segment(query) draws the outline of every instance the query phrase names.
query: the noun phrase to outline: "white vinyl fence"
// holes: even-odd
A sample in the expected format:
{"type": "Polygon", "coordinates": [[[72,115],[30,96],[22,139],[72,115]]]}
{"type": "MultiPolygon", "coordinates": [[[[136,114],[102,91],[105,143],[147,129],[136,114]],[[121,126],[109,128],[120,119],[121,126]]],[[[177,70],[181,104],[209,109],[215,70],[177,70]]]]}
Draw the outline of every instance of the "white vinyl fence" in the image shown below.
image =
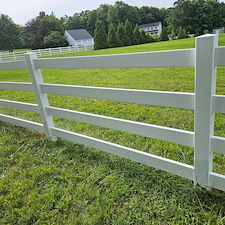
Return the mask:
{"type": "Polygon", "coordinates": [[[0,114],[0,120],[39,131],[43,132],[53,140],[58,137],[86,145],[107,152],[172,173],[191,180],[196,184],[209,188],[216,188],[225,191],[225,176],[212,172],[212,157],[213,153],[218,153],[225,154],[225,137],[214,136],[214,113],[225,113],[225,96],[215,94],[216,82],[216,67],[225,66],[225,47],[218,47],[218,35],[204,35],[196,38],[196,48],[192,49],[167,51],[98,56],[92,56],[64,58],[37,59],[36,55],[32,53],[26,54],[26,61],[21,61],[5,63],[0,63],[0,70],[9,70],[28,69],[31,77],[32,83],[22,83],[0,82],[0,89],[35,92],[37,101],[37,105],[33,104],[17,102],[6,100],[0,100],[0,106],[15,108],[40,113],[42,120],[42,124],[37,123],[13,117],[6,115],[0,114]],[[159,68],[162,67],[195,67],[196,84],[195,93],[165,92],[155,91],[122,89],[46,84],[43,82],[41,69],[76,69],[83,68],[87,69],[92,68],[159,68]],[[49,105],[46,93],[51,94],[99,99],[162,106],[195,110],[195,131],[193,132],[154,125],[126,120],[52,107],[49,105]],[[194,147],[194,166],[150,154],[109,142],[54,127],[52,116],[58,117],[104,127],[166,141],[187,146],[194,147]]]}
{"type": "Polygon", "coordinates": [[[93,46],[69,46],[67,47],[50,48],[44,49],[33,50],[14,52],[0,52],[0,62],[9,61],[25,60],[25,55],[28,53],[36,53],[37,57],[42,57],[58,55],[73,53],[89,51],[91,51],[93,50],[93,46]]]}

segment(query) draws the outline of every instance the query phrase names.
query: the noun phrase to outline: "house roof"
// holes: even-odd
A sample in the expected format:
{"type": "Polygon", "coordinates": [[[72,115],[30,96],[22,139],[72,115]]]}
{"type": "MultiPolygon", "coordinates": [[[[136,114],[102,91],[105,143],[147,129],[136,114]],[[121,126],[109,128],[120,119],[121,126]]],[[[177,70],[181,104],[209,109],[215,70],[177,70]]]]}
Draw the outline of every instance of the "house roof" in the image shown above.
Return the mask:
{"type": "Polygon", "coordinates": [[[153,22],[155,23],[151,23],[139,25],[140,28],[155,27],[158,26],[162,23],[160,22],[153,22]]]}
{"type": "Polygon", "coordinates": [[[75,30],[66,30],[66,32],[67,32],[72,36],[74,40],[80,40],[89,39],[93,39],[93,37],[86,31],[88,30],[82,29],[77,29],[75,30]]]}

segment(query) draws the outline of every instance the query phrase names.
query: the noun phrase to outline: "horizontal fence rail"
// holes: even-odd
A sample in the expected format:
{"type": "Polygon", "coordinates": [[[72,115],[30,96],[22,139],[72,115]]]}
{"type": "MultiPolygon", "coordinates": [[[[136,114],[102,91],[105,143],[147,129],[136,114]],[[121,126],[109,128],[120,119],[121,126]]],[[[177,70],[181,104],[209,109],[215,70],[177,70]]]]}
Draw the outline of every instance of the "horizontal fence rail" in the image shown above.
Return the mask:
{"type": "Polygon", "coordinates": [[[221,95],[214,95],[216,96],[212,96],[212,97],[213,106],[212,104],[213,112],[221,113],[225,113],[225,96],[221,95]]]}
{"type": "Polygon", "coordinates": [[[225,191],[224,188],[225,190],[224,186],[225,188],[225,176],[217,173],[211,172],[209,174],[209,182],[210,180],[209,186],[213,187],[217,189],[225,191]]]}
{"type": "Polygon", "coordinates": [[[186,49],[184,50],[176,50],[160,52],[133,53],[127,54],[104,55],[96,56],[88,56],[78,57],[62,58],[42,59],[38,59],[34,60],[34,64],[37,69],[82,69],[115,68],[145,68],[176,67],[195,67],[195,49],[186,49]]]}
{"type": "Polygon", "coordinates": [[[225,47],[219,47],[215,48],[215,66],[225,66],[225,62],[224,58],[225,52],[225,47]]]}
{"type": "Polygon", "coordinates": [[[18,61],[14,62],[1,62],[0,65],[0,70],[16,70],[27,69],[27,67],[25,61],[18,61]]]}
{"type": "Polygon", "coordinates": [[[14,117],[6,115],[0,114],[0,120],[5,122],[10,123],[15,125],[20,126],[34,130],[41,132],[44,132],[44,129],[43,124],[38,123],[26,120],[21,119],[14,117]]]}
{"type": "Polygon", "coordinates": [[[97,99],[133,103],[151,105],[164,106],[177,108],[190,109],[194,109],[194,94],[192,93],[165,92],[155,91],[139,90],[108,88],[93,87],[83,86],[59,85],[47,84],[41,84],[40,87],[43,92],[49,94],[72,96],[97,99]]]}
{"type": "Polygon", "coordinates": [[[221,137],[213,136],[211,138],[211,151],[217,153],[224,154],[225,156],[225,138],[221,137]]]}
{"type": "Polygon", "coordinates": [[[52,128],[52,131],[55,136],[67,139],[68,140],[82,144],[110,153],[144,164],[150,166],[175,174],[188,179],[193,180],[193,174],[194,170],[192,166],[178,162],[168,159],[143,152],[130,148],[109,142],[98,139],[83,135],[56,128],[52,128]]]}
{"type": "Polygon", "coordinates": [[[0,106],[9,107],[9,108],[13,108],[26,111],[30,112],[39,113],[39,109],[37,104],[32,104],[28,103],[20,102],[13,101],[0,99],[0,106]]]}
{"type": "Polygon", "coordinates": [[[32,83],[16,82],[0,82],[0,89],[6,90],[10,90],[21,91],[33,92],[33,87],[32,83]]]}
{"type": "Polygon", "coordinates": [[[47,110],[48,115],[54,116],[66,119],[94,125],[126,132],[135,134],[148,137],[162,140],[175,143],[192,147],[194,146],[193,132],[186,131],[170,128],[163,127],[161,126],[153,125],[137,122],[126,120],[109,117],[86,113],[75,111],[68,110],[52,107],[46,107],[46,112],[47,110]]]}
{"type": "MultiPolygon", "coordinates": [[[[182,177],[189,179],[204,187],[211,188],[213,187],[225,191],[225,176],[212,171],[213,153],[217,153],[225,155],[225,137],[214,136],[214,113],[225,113],[225,95],[216,95],[215,91],[216,79],[216,66],[225,66],[225,47],[218,47],[218,37],[215,35],[206,35],[196,38],[196,48],[192,49],[141,53],[62,58],[39,59],[32,53],[27,54],[24,61],[8,62],[4,62],[0,63],[0,70],[15,70],[28,69],[32,83],[12,82],[0,82],[0,89],[8,90],[34,92],[37,99],[37,104],[0,99],[0,107],[6,107],[40,114],[42,120],[42,124],[5,115],[0,114],[0,120],[31,129],[43,132],[54,141],[58,137],[89,146],[110,153],[175,174],[182,177]],[[195,67],[195,93],[189,93],[127,89],[96,87],[49,84],[45,84],[42,78],[41,69],[74,69],[129,68],[162,68],[165,67],[195,67]],[[80,97],[85,98],[141,104],[194,110],[195,114],[195,128],[194,132],[149,124],[134,121],[59,108],[50,106],[48,102],[48,94],[80,97]],[[113,143],[65,130],[55,127],[52,117],[56,117],[92,125],[134,134],[192,147],[194,148],[194,166],[157,156],[113,143]]],[[[35,53],[45,55],[49,50],[38,52],[35,53]]],[[[51,53],[53,55],[57,54],[58,49],[54,49],[51,53]]],[[[61,48],[61,53],[66,52],[66,49],[61,48]]]]}

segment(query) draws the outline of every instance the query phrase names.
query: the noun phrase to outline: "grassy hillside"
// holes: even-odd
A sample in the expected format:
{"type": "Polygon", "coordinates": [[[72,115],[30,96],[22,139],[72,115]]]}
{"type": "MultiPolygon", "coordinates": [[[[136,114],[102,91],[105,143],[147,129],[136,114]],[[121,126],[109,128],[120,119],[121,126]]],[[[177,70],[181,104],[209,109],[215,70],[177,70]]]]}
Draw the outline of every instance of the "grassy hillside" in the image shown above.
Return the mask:
{"type": "MultiPolygon", "coordinates": [[[[225,224],[225,194],[216,190],[209,192],[198,187],[194,190],[192,182],[170,174],[105,153],[60,139],[55,143],[49,142],[44,135],[36,132],[0,122],[0,224],[97,224],[225,224]]],[[[69,84],[87,86],[113,87],[154,90],[189,92],[194,92],[194,68],[172,68],[144,69],[105,69],[83,70],[42,70],[45,83],[69,84]]],[[[49,95],[50,105],[70,109],[137,121],[193,131],[193,110],[186,110],[142,105],[53,95],[49,95]]],[[[193,149],[188,147],[99,127],[56,118],[54,118],[55,126],[99,138],[193,165],[193,149]]],[[[167,42],[163,42],[120,48],[109,49],[82,53],[72,55],[90,55],[111,54],[191,48],[195,47],[195,38],[167,42]]],[[[0,90],[0,98],[35,103],[35,96],[30,93],[0,90]]],[[[27,71],[0,71],[0,81],[9,81],[30,82],[27,71]]],[[[0,107],[0,111],[7,114],[40,122],[40,115],[0,107]]],[[[225,94],[225,68],[219,68],[217,76],[217,94],[225,94]]],[[[225,137],[225,116],[217,113],[216,117],[215,134],[225,137]]],[[[213,170],[225,174],[225,157],[215,154],[213,170]]],[[[220,35],[220,45],[225,45],[225,35],[220,35]]]]}
{"type": "MultiPolygon", "coordinates": [[[[63,57],[72,56],[76,56],[95,55],[114,54],[115,54],[138,52],[158,51],[169,50],[182,49],[195,48],[195,38],[187,38],[187,39],[168,41],[164,42],[160,42],[145,44],[131,46],[107,49],[100,50],[89,52],[85,52],[72,54],[62,55],[63,57]]],[[[225,34],[221,34],[219,37],[219,45],[221,46],[225,46],[225,34]]]]}
{"type": "Polygon", "coordinates": [[[99,50],[94,51],[90,52],[86,52],[78,53],[73,54],[63,55],[63,57],[74,55],[84,56],[87,55],[95,55],[114,54],[126,53],[139,52],[158,51],[168,50],[175,49],[179,49],[194,48],[195,46],[195,38],[187,38],[189,39],[176,40],[172,41],[160,42],[151,43],[147,44],[135,45],[131,46],[114,48],[99,50]]]}

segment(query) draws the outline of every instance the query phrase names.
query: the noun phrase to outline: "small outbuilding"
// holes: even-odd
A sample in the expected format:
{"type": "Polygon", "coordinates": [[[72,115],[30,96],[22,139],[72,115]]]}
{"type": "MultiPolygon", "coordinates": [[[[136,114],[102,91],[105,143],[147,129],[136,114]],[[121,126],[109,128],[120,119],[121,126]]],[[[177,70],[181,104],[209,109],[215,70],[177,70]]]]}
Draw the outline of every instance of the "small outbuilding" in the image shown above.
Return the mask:
{"type": "Polygon", "coordinates": [[[65,31],[65,35],[70,46],[93,46],[94,44],[94,38],[86,31],[88,30],[82,29],[77,29],[75,30],[67,30],[65,31]]]}

